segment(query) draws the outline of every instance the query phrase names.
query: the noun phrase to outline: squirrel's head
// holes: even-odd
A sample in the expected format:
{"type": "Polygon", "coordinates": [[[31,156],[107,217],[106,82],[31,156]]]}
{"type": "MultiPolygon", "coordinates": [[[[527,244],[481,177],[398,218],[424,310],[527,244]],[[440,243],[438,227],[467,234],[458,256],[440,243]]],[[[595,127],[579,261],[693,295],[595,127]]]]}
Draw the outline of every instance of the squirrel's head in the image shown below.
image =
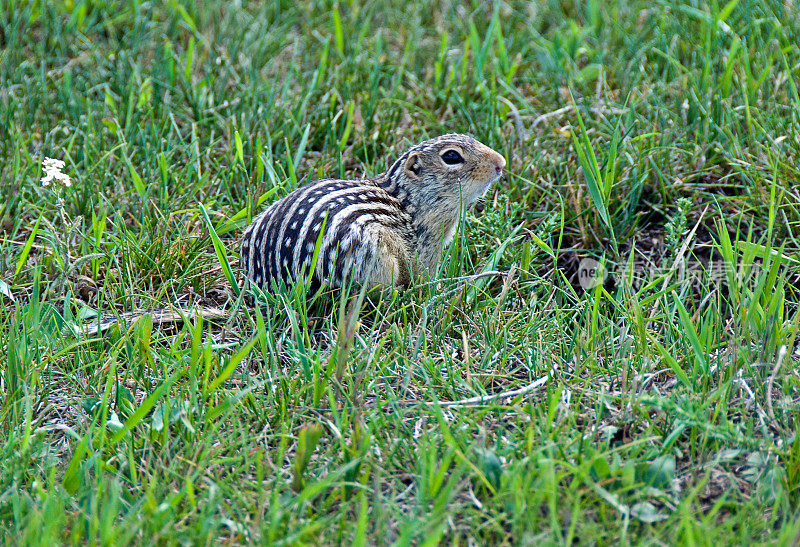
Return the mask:
{"type": "Polygon", "coordinates": [[[405,189],[422,199],[440,203],[444,201],[468,207],[474,204],[503,173],[506,163],[502,155],[468,135],[458,134],[447,134],[421,143],[408,150],[389,171],[403,177],[405,189]]]}

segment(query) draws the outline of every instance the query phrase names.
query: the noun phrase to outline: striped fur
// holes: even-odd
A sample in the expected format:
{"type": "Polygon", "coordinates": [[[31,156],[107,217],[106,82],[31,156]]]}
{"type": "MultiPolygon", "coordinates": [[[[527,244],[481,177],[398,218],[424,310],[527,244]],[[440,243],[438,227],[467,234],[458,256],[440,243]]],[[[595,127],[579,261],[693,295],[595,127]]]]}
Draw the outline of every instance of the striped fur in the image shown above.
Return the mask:
{"type": "Polygon", "coordinates": [[[411,257],[408,251],[415,243],[410,217],[403,210],[399,201],[377,185],[352,181],[323,179],[301,188],[271,206],[253,221],[243,235],[241,255],[247,277],[265,290],[269,289],[273,280],[288,284],[308,274],[321,228],[325,225],[325,232],[321,241],[314,279],[317,283],[329,282],[331,286],[341,286],[348,275],[354,274],[356,281],[371,280],[385,284],[407,285],[410,281],[412,265],[408,261],[411,257]],[[388,264],[386,259],[399,254],[407,259],[388,264]],[[387,230],[397,236],[393,250],[392,238],[380,237],[387,230]],[[388,267],[392,274],[388,276],[378,274],[388,267]]]}
{"type": "Polygon", "coordinates": [[[255,219],[242,235],[241,262],[246,277],[263,290],[271,290],[274,284],[291,284],[309,273],[316,244],[324,225],[317,263],[312,279],[315,283],[339,287],[351,279],[355,282],[406,287],[419,271],[420,266],[430,270],[434,269],[443,247],[449,243],[464,204],[471,205],[499,174],[506,162],[496,152],[465,135],[446,135],[413,147],[394,162],[388,170],[374,179],[361,181],[325,179],[316,181],[297,189],[272,205],[255,219]],[[444,165],[439,158],[442,148],[455,147],[464,154],[465,163],[457,169],[444,165]]]}

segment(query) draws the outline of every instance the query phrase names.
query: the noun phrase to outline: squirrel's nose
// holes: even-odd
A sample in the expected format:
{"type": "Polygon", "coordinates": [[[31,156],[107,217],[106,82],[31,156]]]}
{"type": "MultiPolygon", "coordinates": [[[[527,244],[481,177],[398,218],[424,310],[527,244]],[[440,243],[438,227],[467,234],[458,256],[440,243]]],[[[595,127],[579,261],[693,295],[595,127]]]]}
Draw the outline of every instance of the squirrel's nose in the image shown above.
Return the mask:
{"type": "Polygon", "coordinates": [[[498,154],[497,156],[496,163],[495,167],[498,174],[501,174],[506,165],[506,161],[505,160],[502,156],[498,154]]]}

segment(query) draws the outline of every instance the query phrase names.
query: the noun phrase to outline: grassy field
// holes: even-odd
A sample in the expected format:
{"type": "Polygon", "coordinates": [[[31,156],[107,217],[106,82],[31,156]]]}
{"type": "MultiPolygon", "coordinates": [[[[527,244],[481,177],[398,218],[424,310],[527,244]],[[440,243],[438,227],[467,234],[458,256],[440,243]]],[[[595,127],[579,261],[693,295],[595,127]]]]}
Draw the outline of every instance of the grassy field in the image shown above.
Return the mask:
{"type": "Polygon", "coordinates": [[[8,543],[91,543],[486,544],[736,544],[800,542],[800,375],[795,344],[800,326],[800,22],[798,1],[673,1],[413,2],[141,2],[0,0],[0,536],[8,543]],[[507,157],[509,171],[463,225],[435,280],[402,293],[349,299],[290,292],[267,297],[261,308],[249,308],[238,294],[238,242],[242,229],[266,205],[313,178],[370,176],[380,172],[409,145],[444,132],[469,132],[507,157]],[[222,319],[159,325],[146,317],[100,335],[76,336],[69,325],[123,312],[199,305],[226,309],[222,319]],[[41,184],[43,160],[61,159],[72,185],[41,184]]]}

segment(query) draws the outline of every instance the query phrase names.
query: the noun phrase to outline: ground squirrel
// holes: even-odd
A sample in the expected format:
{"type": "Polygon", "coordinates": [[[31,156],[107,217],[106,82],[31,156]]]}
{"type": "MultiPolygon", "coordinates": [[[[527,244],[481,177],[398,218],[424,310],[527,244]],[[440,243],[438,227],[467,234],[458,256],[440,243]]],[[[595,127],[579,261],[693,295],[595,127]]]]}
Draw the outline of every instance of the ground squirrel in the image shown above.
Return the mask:
{"type": "Polygon", "coordinates": [[[371,179],[355,180],[321,179],[299,188],[273,204],[255,219],[242,235],[241,264],[247,278],[263,290],[271,290],[273,281],[282,281],[288,285],[308,273],[320,231],[324,227],[313,282],[339,288],[350,279],[357,284],[386,285],[405,288],[423,267],[431,275],[435,274],[441,252],[452,242],[461,214],[473,205],[503,173],[506,162],[502,155],[469,136],[460,134],[448,134],[421,143],[409,149],[396,160],[387,171],[371,179]]]}
{"type": "MultiPolygon", "coordinates": [[[[320,229],[325,225],[313,281],[339,288],[350,274],[354,282],[406,287],[422,268],[434,275],[442,251],[453,239],[461,214],[474,204],[502,174],[506,161],[500,154],[467,135],[450,134],[420,143],[407,151],[385,172],[373,178],[358,181],[322,179],[297,189],[272,205],[254,220],[242,236],[241,263],[247,277],[264,290],[270,290],[273,279],[291,283],[310,267],[320,229]]],[[[154,323],[170,323],[195,315],[211,318],[225,317],[226,311],[214,309],[188,310],[160,308],[110,317],[85,325],[71,325],[77,334],[90,336],[106,330],[120,322],[129,326],[145,314],[151,314],[154,323]]]]}

